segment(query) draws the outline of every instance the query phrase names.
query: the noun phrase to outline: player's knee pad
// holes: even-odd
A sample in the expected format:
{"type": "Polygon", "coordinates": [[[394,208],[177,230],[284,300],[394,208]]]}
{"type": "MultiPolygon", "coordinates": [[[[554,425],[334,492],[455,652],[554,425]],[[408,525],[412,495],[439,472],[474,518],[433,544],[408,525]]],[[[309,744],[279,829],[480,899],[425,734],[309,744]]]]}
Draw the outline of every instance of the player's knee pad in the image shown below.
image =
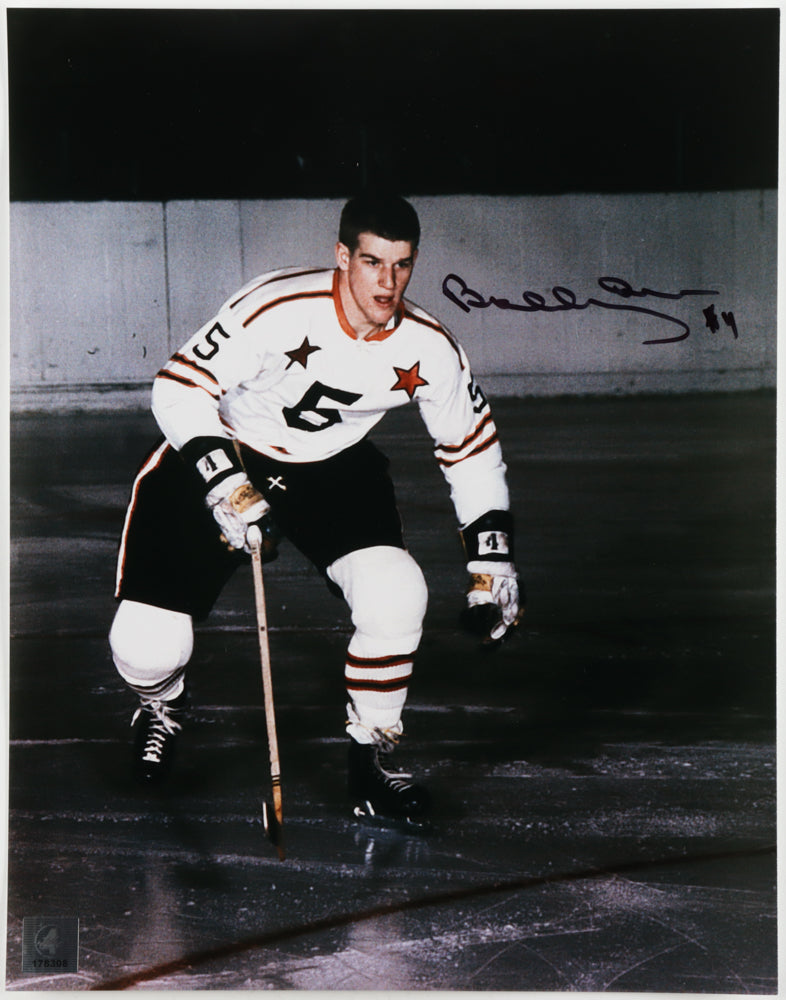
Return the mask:
{"type": "Polygon", "coordinates": [[[193,627],[190,615],[136,602],[125,600],[119,604],[109,635],[110,647],[116,668],[127,683],[136,688],[154,688],[184,666],[190,658],[193,648],[193,627]]]}
{"type": "Polygon", "coordinates": [[[353,624],[360,633],[382,640],[408,640],[414,650],[419,642],[427,603],[427,588],[421,569],[411,555],[403,549],[389,546],[375,546],[354,551],[335,561],[328,569],[328,575],[341,589],[351,611],[353,624]]]}

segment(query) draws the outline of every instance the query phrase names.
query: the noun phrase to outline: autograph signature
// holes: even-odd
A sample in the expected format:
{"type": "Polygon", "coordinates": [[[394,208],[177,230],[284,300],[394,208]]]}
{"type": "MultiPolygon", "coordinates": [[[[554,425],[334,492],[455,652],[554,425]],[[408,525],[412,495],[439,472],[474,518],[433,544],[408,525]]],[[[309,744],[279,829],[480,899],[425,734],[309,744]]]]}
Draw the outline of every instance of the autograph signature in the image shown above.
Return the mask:
{"type": "MultiPolygon", "coordinates": [[[[649,298],[677,300],[692,296],[718,295],[717,290],[701,289],[684,289],[677,292],[664,292],[646,288],[636,289],[627,281],[621,278],[608,276],[598,278],[597,283],[603,291],[628,301],[616,302],[590,297],[581,302],[571,289],[558,285],[552,288],[553,304],[548,304],[545,297],[533,291],[525,291],[520,295],[524,302],[513,302],[508,299],[495,296],[485,297],[478,291],[469,287],[459,275],[451,273],[444,278],[442,285],[443,294],[465,312],[492,306],[499,309],[526,312],[560,312],[587,309],[591,307],[640,313],[664,320],[679,327],[682,332],[674,336],[642,341],[645,345],[674,343],[687,339],[691,331],[689,325],[677,317],[640,305],[633,304],[629,300],[649,298]]],[[[733,329],[736,339],[737,333],[733,313],[722,313],[724,321],[733,329]]],[[[715,332],[710,322],[710,313],[706,309],[707,326],[715,332]]]]}

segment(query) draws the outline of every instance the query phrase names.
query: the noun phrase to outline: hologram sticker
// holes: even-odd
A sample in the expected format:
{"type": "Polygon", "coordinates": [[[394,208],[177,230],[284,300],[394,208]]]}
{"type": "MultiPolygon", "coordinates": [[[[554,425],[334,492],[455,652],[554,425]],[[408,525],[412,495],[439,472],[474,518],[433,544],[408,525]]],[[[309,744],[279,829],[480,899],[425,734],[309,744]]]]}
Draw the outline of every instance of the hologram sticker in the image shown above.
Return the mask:
{"type": "Polygon", "coordinates": [[[22,971],[26,973],[73,973],[78,972],[79,921],[77,917],[24,917],[23,925],[22,971]]]}

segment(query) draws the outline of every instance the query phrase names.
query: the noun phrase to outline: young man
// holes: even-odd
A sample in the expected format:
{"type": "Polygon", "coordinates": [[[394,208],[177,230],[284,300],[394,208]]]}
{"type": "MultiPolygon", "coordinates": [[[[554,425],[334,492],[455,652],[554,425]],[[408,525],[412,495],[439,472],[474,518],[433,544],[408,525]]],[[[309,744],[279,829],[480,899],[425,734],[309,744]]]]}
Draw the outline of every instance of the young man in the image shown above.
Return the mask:
{"type": "Polygon", "coordinates": [[[264,537],[263,557],[272,558],[283,535],[311,560],[348,603],[354,628],[345,659],[349,747],[349,793],[363,812],[415,820],[424,817],[429,799],[425,789],[386,769],[382,762],[403,731],[401,718],[426,608],[427,594],[422,572],[405,547],[386,459],[366,437],[387,410],[412,402],[418,405],[451,492],[472,577],[463,620],[488,643],[498,642],[518,621],[519,601],[505,465],[487,400],[474,380],[464,351],[439,322],[403,297],[415,264],[421,227],[413,207],[398,197],[362,197],[347,202],[341,215],[335,269],[284,269],[261,275],[239,290],[160,370],[153,385],[152,408],[165,439],[146,460],[135,479],[120,546],[116,595],[120,603],[109,635],[114,664],[141,702],[135,712],[137,777],[152,782],[168,771],[184,694],[184,674],[193,646],[192,621],[205,619],[231,573],[248,556],[247,529],[257,523],[264,537]]]}

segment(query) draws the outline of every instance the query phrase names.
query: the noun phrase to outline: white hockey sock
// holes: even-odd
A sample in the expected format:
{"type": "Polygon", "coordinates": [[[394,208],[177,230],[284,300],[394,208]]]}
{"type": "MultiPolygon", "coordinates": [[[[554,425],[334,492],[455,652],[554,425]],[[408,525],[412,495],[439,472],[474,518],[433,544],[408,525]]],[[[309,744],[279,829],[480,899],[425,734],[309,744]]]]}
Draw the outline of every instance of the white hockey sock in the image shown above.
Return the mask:
{"type": "Polygon", "coordinates": [[[361,743],[375,742],[373,732],[378,729],[397,735],[402,732],[400,719],[412,673],[414,656],[420,641],[427,602],[427,591],[422,572],[410,554],[403,549],[387,546],[376,546],[350,552],[328,567],[328,575],[341,589],[350,608],[355,631],[350,641],[345,664],[345,683],[350,700],[348,732],[361,743]]]}
{"type": "Polygon", "coordinates": [[[407,696],[408,686],[412,673],[414,653],[373,657],[363,657],[353,654],[350,649],[347,655],[345,667],[345,682],[350,701],[348,708],[349,718],[347,730],[349,734],[359,742],[366,743],[374,742],[372,734],[374,730],[379,729],[392,735],[398,735],[402,732],[401,715],[407,696]]]}

